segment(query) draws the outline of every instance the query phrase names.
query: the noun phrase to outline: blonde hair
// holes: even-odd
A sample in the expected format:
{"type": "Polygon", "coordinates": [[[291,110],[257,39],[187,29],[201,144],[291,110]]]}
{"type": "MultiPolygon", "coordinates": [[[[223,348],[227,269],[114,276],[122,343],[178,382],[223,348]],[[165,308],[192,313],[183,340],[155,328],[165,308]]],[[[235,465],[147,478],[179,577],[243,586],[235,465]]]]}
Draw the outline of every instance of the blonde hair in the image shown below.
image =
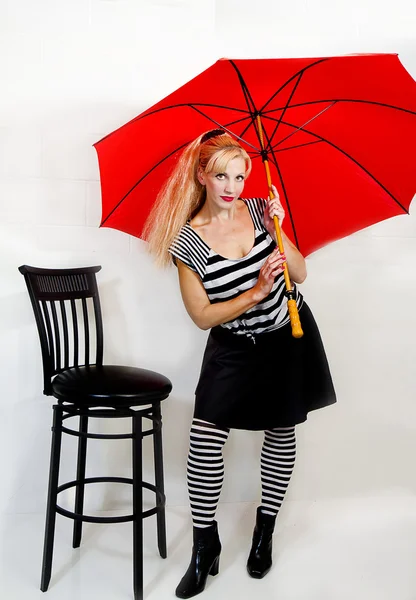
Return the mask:
{"type": "Polygon", "coordinates": [[[149,242],[149,251],[154,255],[156,263],[160,266],[167,266],[171,261],[168,249],[182,227],[199,212],[205,201],[206,197],[205,187],[198,181],[197,172],[200,166],[205,173],[220,172],[225,170],[230,160],[239,157],[244,159],[246,167],[246,178],[251,172],[251,159],[247,153],[236,140],[229,135],[224,133],[208,139],[201,143],[206,134],[201,135],[186,147],[172,173],[161,189],[144,226],[143,233],[143,238],[149,242]]]}

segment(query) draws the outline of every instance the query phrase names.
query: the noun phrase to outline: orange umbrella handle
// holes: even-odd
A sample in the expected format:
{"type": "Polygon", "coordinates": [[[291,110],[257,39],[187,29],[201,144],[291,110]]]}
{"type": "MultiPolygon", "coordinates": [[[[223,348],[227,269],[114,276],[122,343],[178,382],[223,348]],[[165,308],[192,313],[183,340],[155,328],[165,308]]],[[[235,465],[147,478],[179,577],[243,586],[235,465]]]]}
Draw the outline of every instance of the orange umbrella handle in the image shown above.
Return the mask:
{"type": "MultiPolygon", "coordinates": [[[[286,295],[288,298],[288,308],[292,331],[292,336],[296,338],[301,338],[303,335],[296,302],[289,275],[287,262],[283,263],[284,269],[284,275],[286,287],[286,295]]],[[[284,254],[284,248],[279,221],[276,215],[273,218],[275,227],[277,243],[281,254],[284,254]]],[[[264,159],[264,163],[269,190],[270,199],[275,198],[271,188],[272,184],[268,160],[264,159]]],[[[257,120],[262,148],[264,151],[263,132],[260,116],[258,114],[257,120]]]]}

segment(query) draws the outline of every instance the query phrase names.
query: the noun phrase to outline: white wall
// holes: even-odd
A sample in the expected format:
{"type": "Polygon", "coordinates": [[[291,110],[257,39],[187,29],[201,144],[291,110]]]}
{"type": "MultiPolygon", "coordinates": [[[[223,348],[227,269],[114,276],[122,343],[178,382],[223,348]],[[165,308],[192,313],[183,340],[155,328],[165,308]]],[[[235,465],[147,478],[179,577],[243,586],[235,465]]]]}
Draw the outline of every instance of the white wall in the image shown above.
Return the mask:
{"type": "MultiPolygon", "coordinates": [[[[0,353],[1,387],[0,409],[1,513],[44,511],[50,437],[51,399],[42,397],[41,367],[37,336],[24,282],[16,268],[22,263],[55,267],[102,264],[99,278],[106,331],[106,362],[137,365],[161,371],[172,379],[175,391],[164,405],[166,485],[170,505],[187,503],[184,479],[187,438],[195,387],[206,334],[194,326],[181,306],[175,270],[160,272],[151,264],[142,242],[112,229],[99,229],[100,197],[97,162],[92,143],[163,97],[221,57],[314,56],[361,52],[399,52],[403,64],[416,78],[416,8],[411,0],[312,1],[184,0],[5,0],[0,4],[0,266],[0,353]]],[[[302,289],[321,327],[339,396],[338,405],[311,415],[307,424],[298,427],[298,463],[289,498],[298,499],[415,494],[416,415],[414,374],[416,359],[416,217],[412,208],[410,217],[398,217],[319,251],[308,260],[309,277],[302,289]]],[[[255,500],[258,493],[258,457],[261,435],[253,432],[233,432],[226,451],[227,480],[222,501],[255,500]]],[[[128,472],[130,456],[128,442],[91,443],[90,473],[128,472]]],[[[69,440],[62,473],[72,479],[75,447],[69,440]]],[[[106,492],[104,504],[96,498],[96,507],[115,507],[118,490],[106,492]]]]}

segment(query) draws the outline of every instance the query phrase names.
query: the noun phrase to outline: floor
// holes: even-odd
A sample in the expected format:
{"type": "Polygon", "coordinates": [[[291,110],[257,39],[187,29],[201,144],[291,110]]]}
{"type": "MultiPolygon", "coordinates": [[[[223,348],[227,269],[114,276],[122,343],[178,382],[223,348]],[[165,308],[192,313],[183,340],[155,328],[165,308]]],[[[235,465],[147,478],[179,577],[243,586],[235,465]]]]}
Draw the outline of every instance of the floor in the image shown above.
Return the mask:
{"type": "MultiPolygon", "coordinates": [[[[209,577],[203,600],[217,599],[261,600],[416,600],[416,497],[402,497],[366,498],[312,503],[287,501],[281,512],[274,541],[274,567],[264,580],[252,580],[246,572],[245,566],[255,511],[253,503],[219,504],[218,519],[223,549],[218,577],[209,577]]],[[[9,515],[1,536],[0,600],[29,600],[43,597],[49,600],[120,600],[132,598],[131,565],[131,524],[103,525],[86,524],[81,549],[71,550],[71,526],[68,520],[58,516],[52,580],[46,597],[38,588],[43,532],[43,515],[9,515]]],[[[170,507],[167,512],[168,536],[168,559],[162,560],[157,553],[154,517],[147,519],[145,527],[145,600],[160,600],[174,598],[174,590],[189,562],[191,539],[190,524],[187,507],[170,507]]]]}

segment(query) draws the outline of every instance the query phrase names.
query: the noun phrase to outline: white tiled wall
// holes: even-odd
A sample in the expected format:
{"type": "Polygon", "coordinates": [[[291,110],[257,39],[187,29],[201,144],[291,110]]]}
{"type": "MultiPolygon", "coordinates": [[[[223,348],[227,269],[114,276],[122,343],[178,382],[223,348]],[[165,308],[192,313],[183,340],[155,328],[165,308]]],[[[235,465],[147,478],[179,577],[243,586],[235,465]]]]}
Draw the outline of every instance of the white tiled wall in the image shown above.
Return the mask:
{"type": "MultiPolygon", "coordinates": [[[[41,364],[33,317],[18,266],[23,263],[50,267],[102,264],[99,276],[106,332],[106,362],[140,365],[162,371],[174,382],[174,392],[165,405],[165,454],[168,503],[186,503],[184,480],[187,434],[192,411],[193,394],[206,335],[191,323],[181,303],[175,271],[158,272],[146,254],[144,243],[113,230],[97,228],[100,220],[99,174],[93,143],[187,81],[220,57],[311,56],[361,52],[398,52],[405,66],[416,78],[416,9],[410,0],[384,1],[309,0],[288,2],[235,0],[4,0],[0,4],[0,364],[0,456],[1,478],[0,507],[1,513],[43,511],[50,439],[51,400],[42,396],[41,364]]],[[[411,216],[392,219],[316,253],[308,259],[309,277],[302,287],[322,329],[339,397],[338,405],[315,414],[298,431],[298,462],[290,498],[348,497],[360,495],[415,494],[414,458],[416,451],[415,399],[416,329],[416,216],[411,208],[411,216]]],[[[255,500],[259,489],[258,460],[261,434],[234,431],[226,450],[226,482],[222,501],[255,500]]],[[[90,474],[129,472],[129,445],[117,441],[105,447],[91,444],[90,474]]],[[[62,474],[72,479],[75,447],[69,440],[62,474]]],[[[115,495],[108,491],[103,506],[101,489],[90,501],[98,507],[116,505],[115,495]]]]}

